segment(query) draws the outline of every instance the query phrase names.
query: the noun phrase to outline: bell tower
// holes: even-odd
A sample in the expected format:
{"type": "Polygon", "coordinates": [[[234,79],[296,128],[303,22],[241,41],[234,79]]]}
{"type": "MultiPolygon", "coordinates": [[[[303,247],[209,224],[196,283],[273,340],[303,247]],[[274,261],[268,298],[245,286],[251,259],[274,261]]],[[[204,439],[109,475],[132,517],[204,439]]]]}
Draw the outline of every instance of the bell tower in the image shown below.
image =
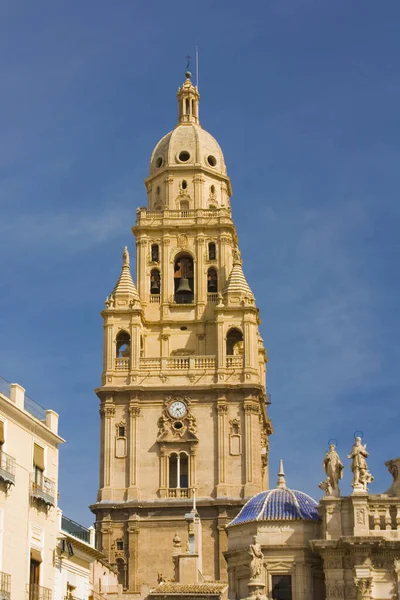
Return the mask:
{"type": "Polygon", "coordinates": [[[135,598],[157,583],[157,571],[167,578],[174,577],[170,551],[175,532],[185,541],[187,533],[183,515],[191,510],[194,492],[202,525],[202,576],[207,580],[228,580],[223,552],[228,548],[224,525],[237,514],[247,498],[268,488],[268,437],[273,431],[267,413],[266,354],[259,331],[259,316],[254,296],[245,278],[230,203],[231,185],[219,143],[199,125],[199,93],[187,71],[185,82],[178,91],[178,124],[159,141],[151,155],[149,175],[146,180],[147,206],[138,208],[136,223],[132,230],[136,240],[136,287],[132,279],[129,254],[125,247],[121,274],[102,311],[104,326],[104,355],[101,385],[96,391],[100,401],[101,428],[100,481],[97,502],[92,506],[101,548],[111,562],[118,567],[120,583],[135,598]]]}

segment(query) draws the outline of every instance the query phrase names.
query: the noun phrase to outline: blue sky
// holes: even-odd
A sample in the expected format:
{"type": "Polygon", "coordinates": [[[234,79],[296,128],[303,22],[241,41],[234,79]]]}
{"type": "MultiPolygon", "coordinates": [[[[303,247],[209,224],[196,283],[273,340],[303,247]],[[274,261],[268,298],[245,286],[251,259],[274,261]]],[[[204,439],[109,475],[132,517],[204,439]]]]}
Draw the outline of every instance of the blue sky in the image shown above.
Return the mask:
{"type": "Polygon", "coordinates": [[[276,432],[271,439],[271,480],[275,481],[279,457],[284,458],[288,484],[319,498],[318,482],[323,478],[321,463],[329,438],[338,438],[339,452],[346,468],[342,491],[349,493],[351,477],[347,457],[355,430],[363,430],[370,453],[369,467],[376,479],[370,491],[383,492],[391,482],[383,461],[398,456],[399,376],[399,207],[400,5],[398,0],[352,2],[317,0],[212,0],[195,3],[87,0],[83,2],[10,0],[0,5],[0,264],[3,284],[0,296],[0,375],[22,384],[34,399],[60,413],[60,432],[68,441],[60,450],[60,503],[65,513],[87,525],[93,520],[87,506],[95,500],[98,482],[98,401],[92,390],[99,384],[102,360],[102,322],[99,313],[119,274],[123,245],[134,246],[130,230],[137,206],[145,204],[144,180],[153,145],[176,124],[176,90],[183,80],[186,55],[200,46],[201,123],[221,142],[233,186],[232,204],[247,276],[262,314],[262,334],[269,352],[268,385],[273,401],[270,411],[276,432]]]}

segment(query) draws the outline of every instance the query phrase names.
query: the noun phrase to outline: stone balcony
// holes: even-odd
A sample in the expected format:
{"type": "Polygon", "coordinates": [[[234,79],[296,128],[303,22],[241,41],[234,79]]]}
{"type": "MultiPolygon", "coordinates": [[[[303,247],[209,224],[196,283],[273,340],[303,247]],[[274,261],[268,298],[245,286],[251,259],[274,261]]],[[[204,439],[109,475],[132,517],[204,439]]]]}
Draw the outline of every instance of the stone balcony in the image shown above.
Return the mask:
{"type": "Polygon", "coordinates": [[[209,209],[183,210],[173,210],[165,209],[161,211],[150,211],[144,207],[137,209],[137,220],[136,227],[145,227],[151,224],[153,228],[154,225],[167,226],[173,225],[178,223],[187,226],[199,224],[200,225],[208,224],[209,225],[221,223],[221,224],[232,223],[231,209],[227,208],[209,209]]]}

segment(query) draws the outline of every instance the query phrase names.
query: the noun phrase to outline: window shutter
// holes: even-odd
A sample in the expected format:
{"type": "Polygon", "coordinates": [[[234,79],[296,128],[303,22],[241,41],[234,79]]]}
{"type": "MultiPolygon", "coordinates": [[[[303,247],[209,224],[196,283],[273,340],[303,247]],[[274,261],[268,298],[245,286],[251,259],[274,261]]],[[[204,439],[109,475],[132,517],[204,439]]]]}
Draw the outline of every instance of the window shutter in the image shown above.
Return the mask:
{"type": "Polygon", "coordinates": [[[0,421],[0,444],[4,444],[5,440],[4,433],[4,422],[0,421]]]}
{"type": "Polygon", "coordinates": [[[36,444],[34,444],[34,456],[33,461],[35,466],[43,471],[45,470],[44,459],[44,448],[36,444]]]}

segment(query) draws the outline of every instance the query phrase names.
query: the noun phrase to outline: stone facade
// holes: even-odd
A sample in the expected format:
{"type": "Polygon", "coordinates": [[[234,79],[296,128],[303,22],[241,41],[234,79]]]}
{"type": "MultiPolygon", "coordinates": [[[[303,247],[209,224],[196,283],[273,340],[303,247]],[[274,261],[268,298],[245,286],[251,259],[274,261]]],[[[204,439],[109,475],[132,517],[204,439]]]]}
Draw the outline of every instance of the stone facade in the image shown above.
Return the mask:
{"type": "Polygon", "coordinates": [[[178,95],[178,125],[157,144],[150,161],[150,176],[145,180],[149,207],[138,209],[134,233],[136,238],[137,288],[131,277],[128,250],[124,252],[122,273],[102,312],[104,323],[104,357],[101,387],[96,390],[100,403],[101,426],[100,483],[97,501],[91,508],[95,512],[99,547],[120,571],[120,581],[127,593],[146,595],[147,586],[156,584],[155,561],[168,579],[174,576],[169,544],[175,532],[185,535],[182,515],[191,506],[194,489],[202,522],[203,576],[213,580],[227,580],[224,553],[227,548],[225,526],[236,514],[247,498],[268,487],[268,436],[273,432],[268,416],[265,372],[266,354],[258,329],[259,318],[253,295],[243,274],[237,237],[230,206],[231,186],[220,147],[213,137],[200,127],[198,120],[199,93],[188,76],[178,95]]]}

